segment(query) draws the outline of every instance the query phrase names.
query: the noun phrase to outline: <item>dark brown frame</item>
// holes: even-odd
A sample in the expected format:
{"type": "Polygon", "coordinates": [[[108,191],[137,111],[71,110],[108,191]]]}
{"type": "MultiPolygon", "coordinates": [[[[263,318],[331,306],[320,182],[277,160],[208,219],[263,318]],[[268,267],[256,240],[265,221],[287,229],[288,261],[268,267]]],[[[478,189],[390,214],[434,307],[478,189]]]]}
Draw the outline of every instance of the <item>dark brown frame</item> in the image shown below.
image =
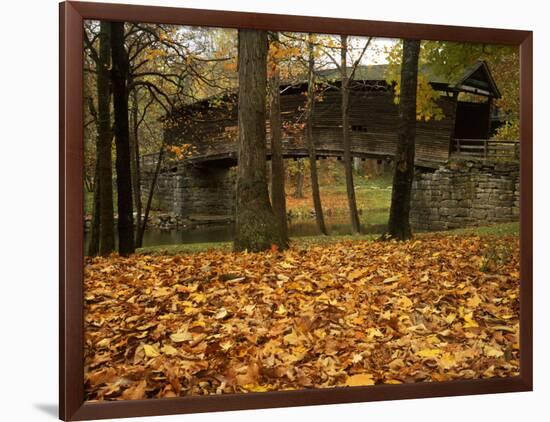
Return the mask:
{"type": "Polygon", "coordinates": [[[97,3],[70,2],[60,3],[60,118],[59,122],[60,140],[60,242],[59,265],[60,297],[59,320],[60,325],[59,348],[59,417],[64,420],[80,420],[230,410],[387,400],[511,392],[531,391],[533,383],[532,350],[532,101],[533,94],[532,73],[532,31],[527,31],[342,19],[143,6],[97,3]],[[345,388],[338,388],[212,396],[204,396],[97,403],[84,403],[83,332],[83,123],[83,19],[93,19],[155,23],[329,33],[340,34],[344,28],[346,34],[383,37],[507,44],[520,46],[520,93],[521,155],[520,178],[521,188],[520,237],[521,265],[520,310],[520,373],[518,377],[345,388]]]}

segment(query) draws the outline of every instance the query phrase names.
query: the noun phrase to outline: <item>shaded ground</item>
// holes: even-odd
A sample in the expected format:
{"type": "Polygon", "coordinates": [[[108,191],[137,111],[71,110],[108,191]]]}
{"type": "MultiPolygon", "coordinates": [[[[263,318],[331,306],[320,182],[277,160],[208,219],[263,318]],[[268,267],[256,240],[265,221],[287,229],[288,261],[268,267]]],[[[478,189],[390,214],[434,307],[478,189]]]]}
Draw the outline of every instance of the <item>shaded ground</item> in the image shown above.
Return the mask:
{"type": "Polygon", "coordinates": [[[85,273],[86,326],[85,387],[87,400],[112,400],[291,389],[315,388],[511,376],[519,374],[518,316],[519,312],[519,257],[517,236],[431,234],[403,243],[383,242],[361,239],[302,243],[285,252],[233,253],[222,249],[190,254],[168,255],[135,255],[129,258],[116,257],[87,259],[85,273]]]}

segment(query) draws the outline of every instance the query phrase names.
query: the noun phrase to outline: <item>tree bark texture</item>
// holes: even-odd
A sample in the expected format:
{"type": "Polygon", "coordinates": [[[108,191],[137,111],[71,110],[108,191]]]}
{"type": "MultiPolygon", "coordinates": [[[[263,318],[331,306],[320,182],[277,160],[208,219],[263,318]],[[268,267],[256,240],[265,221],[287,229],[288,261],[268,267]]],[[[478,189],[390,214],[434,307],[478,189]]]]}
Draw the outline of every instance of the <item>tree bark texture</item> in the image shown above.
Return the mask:
{"type": "Polygon", "coordinates": [[[400,240],[406,240],[412,237],[409,218],[411,193],[414,171],[415,145],[416,119],[416,101],[418,66],[418,61],[420,45],[420,40],[404,40],[400,91],[398,140],[395,157],[395,163],[388,230],[389,237],[400,240]]]}
{"type": "MultiPolygon", "coordinates": [[[[94,173],[94,177],[95,181],[94,184],[92,216],[91,228],[90,237],[90,241],[87,252],[89,256],[94,256],[99,253],[100,219],[99,220],[100,208],[100,183],[98,182],[99,164],[97,158],[94,173]]],[[[96,152],[96,157],[99,155],[96,152]]]]}
{"type": "Polygon", "coordinates": [[[98,103],[97,120],[98,178],[96,182],[99,186],[99,224],[100,228],[99,235],[99,253],[105,256],[115,251],[115,240],[112,167],[112,136],[110,104],[111,100],[111,77],[109,68],[111,63],[110,24],[102,21],[100,24],[99,49],[97,68],[97,93],[98,103]]]}
{"type": "Polygon", "coordinates": [[[238,148],[236,219],[234,245],[235,251],[260,251],[269,249],[274,245],[283,249],[286,245],[281,236],[279,228],[269,200],[266,173],[266,129],[265,125],[267,80],[267,51],[268,47],[267,32],[240,28],[238,36],[238,70],[239,84],[238,107],[238,129],[239,133],[238,148]]]}
{"type": "Polygon", "coordinates": [[[325,223],[320,194],[317,169],[317,163],[315,146],[315,142],[313,134],[313,118],[315,102],[315,80],[314,67],[315,61],[312,38],[310,34],[308,37],[308,85],[306,105],[306,120],[305,135],[308,152],[310,167],[310,176],[312,193],[317,227],[320,233],[324,235],[328,234],[325,223]]]}
{"type": "MultiPolygon", "coordinates": [[[[286,209],[285,180],[284,163],[282,149],[281,120],[280,105],[280,77],[278,63],[275,62],[272,65],[269,83],[270,93],[269,120],[270,124],[271,142],[271,194],[273,211],[278,221],[281,237],[288,244],[287,210],[286,209]]],[[[275,34],[274,42],[278,43],[278,36],[275,34]]]]}
{"type": "Polygon", "coordinates": [[[356,202],[353,177],[353,162],[351,154],[351,141],[349,124],[349,80],[347,68],[347,54],[348,44],[346,35],[341,35],[341,59],[340,63],[341,77],[342,115],[343,159],[345,171],[345,175],[347,195],[352,232],[354,234],[360,233],[360,222],[356,202]]]}
{"type": "Polygon", "coordinates": [[[297,168],[295,176],[295,190],[293,194],[293,197],[299,199],[304,198],[303,188],[304,182],[304,176],[305,178],[304,171],[305,165],[303,160],[299,158],[296,162],[296,166],[297,168]]]}
{"type": "Polygon", "coordinates": [[[132,92],[132,130],[130,138],[131,169],[132,177],[132,186],[134,202],[136,213],[135,229],[136,233],[136,247],[141,247],[142,245],[139,234],[142,223],[142,211],[141,188],[140,159],[139,134],[138,105],[139,107],[136,88],[132,92]]]}
{"type": "Polygon", "coordinates": [[[140,226],[138,226],[136,244],[141,246],[143,244],[143,240],[144,234],[148,221],[154,195],[164,156],[165,146],[165,142],[164,139],[159,151],[155,171],[150,187],[144,215],[143,220],[140,226]]]}
{"type": "Polygon", "coordinates": [[[117,188],[119,251],[120,255],[127,255],[135,252],[134,235],[133,210],[131,171],[131,163],[129,137],[128,100],[127,83],[129,67],[128,55],[124,45],[124,22],[111,22],[111,41],[113,96],[116,157],[117,188]]]}

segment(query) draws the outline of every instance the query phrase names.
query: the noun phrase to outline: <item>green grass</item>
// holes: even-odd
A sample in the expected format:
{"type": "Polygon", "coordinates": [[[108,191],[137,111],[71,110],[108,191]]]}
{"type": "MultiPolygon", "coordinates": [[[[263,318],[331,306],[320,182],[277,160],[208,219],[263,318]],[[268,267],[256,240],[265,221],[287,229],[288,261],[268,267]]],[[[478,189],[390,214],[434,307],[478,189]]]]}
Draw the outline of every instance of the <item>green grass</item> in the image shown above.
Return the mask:
{"type": "MultiPolygon", "coordinates": [[[[232,249],[232,242],[211,242],[207,243],[182,244],[172,245],[165,245],[146,247],[138,249],[137,253],[142,254],[164,255],[189,254],[216,250],[230,252],[232,249]]],[[[295,237],[291,239],[291,248],[302,249],[317,246],[321,246],[344,241],[370,241],[375,240],[380,236],[376,234],[366,234],[362,235],[344,235],[314,236],[295,237]]],[[[502,236],[515,235],[519,235],[519,223],[505,223],[488,226],[459,229],[442,232],[438,232],[439,234],[458,235],[502,236]]],[[[431,233],[423,233],[422,236],[426,236],[431,233]]]]}
{"type": "Polygon", "coordinates": [[[519,235],[519,222],[513,222],[509,223],[504,223],[478,227],[464,228],[447,231],[442,233],[447,233],[457,235],[487,235],[500,236],[519,235]]]}
{"type": "Polygon", "coordinates": [[[322,235],[314,236],[305,236],[301,237],[291,238],[291,247],[299,249],[302,249],[313,246],[319,246],[331,244],[346,241],[357,241],[372,240],[376,239],[379,235],[367,234],[362,234],[358,235],[336,235],[320,236],[322,235]]]}
{"type": "MultiPolygon", "coordinates": [[[[355,194],[358,208],[371,211],[389,209],[391,198],[391,190],[392,184],[391,175],[385,175],[374,178],[364,176],[354,175],[355,194]]],[[[321,196],[326,195],[326,196],[337,195],[347,199],[346,183],[332,183],[320,187],[321,191],[321,196]]],[[[343,206],[347,211],[347,202],[344,200],[343,206]]]]}
{"type": "MultiPolygon", "coordinates": [[[[143,254],[154,254],[164,255],[187,254],[211,251],[223,251],[230,252],[232,249],[232,242],[210,242],[206,243],[183,244],[171,245],[163,245],[146,247],[138,249],[136,253],[143,254]]],[[[368,235],[345,235],[315,236],[307,236],[291,238],[291,248],[302,249],[310,247],[330,244],[350,240],[373,240],[377,238],[377,235],[368,235]]]]}
{"type": "Polygon", "coordinates": [[[136,252],[140,254],[153,255],[164,255],[187,254],[206,252],[212,250],[219,250],[229,252],[232,250],[232,242],[206,242],[202,243],[179,244],[167,245],[162,245],[139,248],[136,252]]]}
{"type": "MultiPolygon", "coordinates": [[[[358,175],[354,176],[355,193],[357,206],[360,213],[360,220],[363,227],[386,225],[388,217],[391,198],[391,175],[388,174],[374,178],[358,175]]],[[[332,181],[325,181],[320,186],[320,193],[326,220],[335,224],[349,225],[349,211],[345,181],[335,177],[332,181]]],[[[298,200],[291,197],[287,198],[287,208],[301,221],[307,221],[313,208],[311,194],[308,187],[304,193],[305,198],[298,200]]]]}
{"type": "MultiPolygon", "coordinates": [[[[372,178],[355,175],[354,180],[357,206],[361,213],[360,217],[361,225],[367,227],[372,225],[377,226],[387,224],[391,199],[391,188],[392,184],[391,175],[386,175],[376,178],[372,178]]],[[[327,191],[346,196],[346,188],[345,184],[323,187],[327,191]]],[[[348,210],[346,201],[344,205],[344,213],[347,219],[348,210]]]]}

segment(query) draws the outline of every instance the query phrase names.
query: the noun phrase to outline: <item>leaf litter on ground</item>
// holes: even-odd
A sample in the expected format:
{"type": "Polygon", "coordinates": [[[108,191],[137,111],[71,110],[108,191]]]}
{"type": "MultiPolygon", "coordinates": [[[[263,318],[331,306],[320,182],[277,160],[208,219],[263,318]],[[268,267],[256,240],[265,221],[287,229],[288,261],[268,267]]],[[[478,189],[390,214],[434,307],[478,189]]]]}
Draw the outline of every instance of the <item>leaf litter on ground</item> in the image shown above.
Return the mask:
{"type": "Polygon", "coordinates": [[[120,400],[231,393],[272,391],[515,376],[519,374],[519,243],[517,237],[426,235],[410,242],[350,241],[279,251],[275,249],[261,253],[238,253],[215,251],[173,256],[143,255],[85,258],[85,391],[87,400],[120,400]]]}

